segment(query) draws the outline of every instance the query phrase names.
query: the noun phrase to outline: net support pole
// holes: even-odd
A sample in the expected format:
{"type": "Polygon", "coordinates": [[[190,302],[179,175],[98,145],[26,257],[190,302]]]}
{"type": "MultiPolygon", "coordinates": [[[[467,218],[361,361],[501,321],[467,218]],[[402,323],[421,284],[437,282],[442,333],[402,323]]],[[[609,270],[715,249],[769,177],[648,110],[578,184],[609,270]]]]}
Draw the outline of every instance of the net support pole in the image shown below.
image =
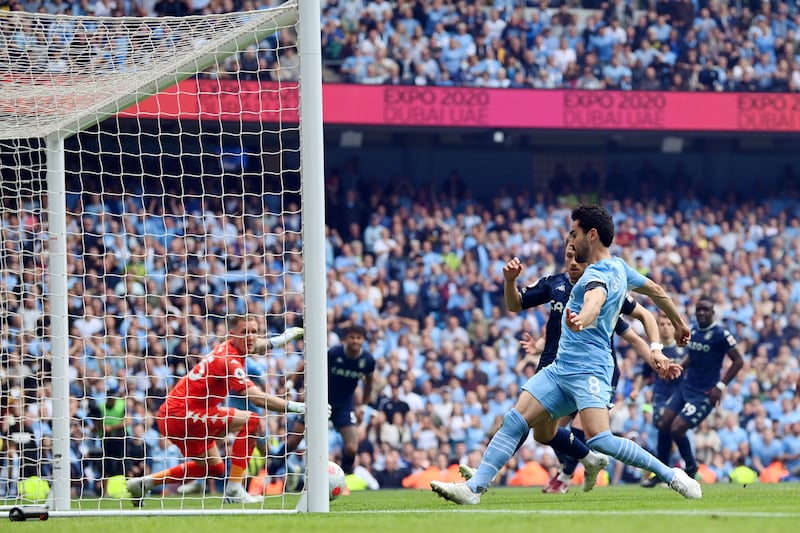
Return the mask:
{"type": "Polygon", "coordinates": [[[64,139],[57,134],[51,134],[46,139],[48,237],[49,267],[48,288],[50,308],[51,348],[52,423],[53,437],[53,484],[48,506],[53,511],[66,511],[70,509],[70,455],[68,357],[68,321],[67,283],[66,208],[64,139]]]}
{"type": "Polygon", "coordinates": [[[307,497],[298,510],[310,512],[329,512],[327,463],[328,451],[327,401],[328,395],[325,254],[324,156],[322,107],[322,74],[320,24],[320,0],[303,0],[299,3],[298,20],[298,45],[300,60],[300,128],[303,238],[304,261],[306,366],[307,438],[307,497]]]}

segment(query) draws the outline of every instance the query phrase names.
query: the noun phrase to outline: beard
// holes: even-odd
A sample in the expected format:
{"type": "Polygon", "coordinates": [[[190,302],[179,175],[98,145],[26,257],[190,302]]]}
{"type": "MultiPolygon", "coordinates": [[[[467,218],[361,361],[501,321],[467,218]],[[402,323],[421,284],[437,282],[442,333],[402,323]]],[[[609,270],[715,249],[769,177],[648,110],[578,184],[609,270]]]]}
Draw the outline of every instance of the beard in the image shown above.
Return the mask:
{"type": "Polygon", "coordinates": [[[590,255],[591,249],[588,243],[589,242],[585,242],[575,246],[575,260],[580,263],[587,263],[590,255]]]}

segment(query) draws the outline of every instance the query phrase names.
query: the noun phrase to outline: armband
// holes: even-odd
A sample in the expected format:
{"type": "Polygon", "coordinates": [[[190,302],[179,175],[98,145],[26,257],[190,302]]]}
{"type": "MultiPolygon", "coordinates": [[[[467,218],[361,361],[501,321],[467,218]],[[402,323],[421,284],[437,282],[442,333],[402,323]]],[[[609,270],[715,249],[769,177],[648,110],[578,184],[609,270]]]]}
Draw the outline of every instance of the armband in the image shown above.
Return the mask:
{"type": "Polygon", "coordinates": [[[651,342],[650,345],[650,351],[662,351],[664,347],[665,346],[661,343],[655,342],[651,342]]]}
{"type": "Polygon", "coordinates": [[[727,388],[727,385],[722,381],[718,381],[716,385],[716,386],[719,390],[724,392],[727,388]]]}

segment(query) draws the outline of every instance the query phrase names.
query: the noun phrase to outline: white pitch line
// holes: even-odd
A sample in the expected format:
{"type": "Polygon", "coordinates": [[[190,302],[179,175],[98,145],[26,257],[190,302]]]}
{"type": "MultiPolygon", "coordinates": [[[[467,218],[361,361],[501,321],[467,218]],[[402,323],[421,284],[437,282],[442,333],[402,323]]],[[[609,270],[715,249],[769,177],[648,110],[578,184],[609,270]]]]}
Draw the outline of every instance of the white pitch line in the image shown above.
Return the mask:
{"type": "Polygon", "coordinates": [[[732,517],[775,518],[800,518],[800,512],[773,512],[716,510],[712,509],[702,510],[639,510],[635,511],[613,510],[558,510],[544,509],[534,510],[467,509],[437,510],[430,509],[420,510],[374,510],[352,511],[339,511],[331,510],[331,514],[417,514],[426,513],[495,514],[518,515],[587,515],[591,516],[596,515],[606,516],[613,515],[626,515],[630,516],[641,515],[697,516],[732,517]]]}

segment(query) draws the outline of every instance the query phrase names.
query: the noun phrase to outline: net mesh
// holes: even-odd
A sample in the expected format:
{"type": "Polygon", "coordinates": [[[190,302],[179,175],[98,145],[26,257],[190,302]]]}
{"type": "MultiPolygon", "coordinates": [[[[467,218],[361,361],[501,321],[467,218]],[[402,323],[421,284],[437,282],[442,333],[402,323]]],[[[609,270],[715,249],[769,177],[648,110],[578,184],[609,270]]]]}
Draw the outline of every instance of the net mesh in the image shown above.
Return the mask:
{"type": "Polygon", "coordinates": [[[288,6],[282,9],[194,17],[134,18],[72,17],[0,11],[0,138],[22,138],[43,137],[54,132],[74,133],[142,99],[210,67],[213,74],[262,78],[297,79],[297,65],[285,60],[294,39],[288,25],[294,15],[288,6]],[[241,67],[253,54],[242,51],[252,41],[264,62],[251,66],[249,71],[230,72],[231,66],[241,67]],[[218,61],[237,51],[243,52],[240,58],[218,61]]]}
{"type": "MultiPolygon", "coordinates": [[[[234,313],[257,316],[260,334],[270,336],[303,322],[299,132],[297,122],[298,68],[294,3],[280,9],[206,17],[107,19],[0,13],[0,203],[0,504],[42,501],[53,483],[53,423],[48,240],[54,230],[49,226],[44,136],[65,137],[70,473],[73,510],[131,509],[123,480],[185,462],[176,445],[159,434],[155,416],[168,391],[226,336],[225,318],[234,313]]],[[[301,363],[302,340],[252,358],[251,378],[272,393],[294,401],[301,394],[286,388],[287,374],[301,363]]],[[[176,483],[154,491],[145,500],[149,509],[222,509],[223,478],[209,478],[196,492],[178,493],[176,483]]],[[[250,493],[270,496],[257,509],[290,509],[294,506],[283,475],[265,476],[266,457],[255,451],[248,463],[250,493]]],[[[285,414],[273,413],[259,418],[259,447],[275,455],[292,422],[285,414]]],[[[231,456],[231,435],[213,441],[223,458],[231,456]]],[[[225,402],[248,409],[236,398],[225,402]]]]}

